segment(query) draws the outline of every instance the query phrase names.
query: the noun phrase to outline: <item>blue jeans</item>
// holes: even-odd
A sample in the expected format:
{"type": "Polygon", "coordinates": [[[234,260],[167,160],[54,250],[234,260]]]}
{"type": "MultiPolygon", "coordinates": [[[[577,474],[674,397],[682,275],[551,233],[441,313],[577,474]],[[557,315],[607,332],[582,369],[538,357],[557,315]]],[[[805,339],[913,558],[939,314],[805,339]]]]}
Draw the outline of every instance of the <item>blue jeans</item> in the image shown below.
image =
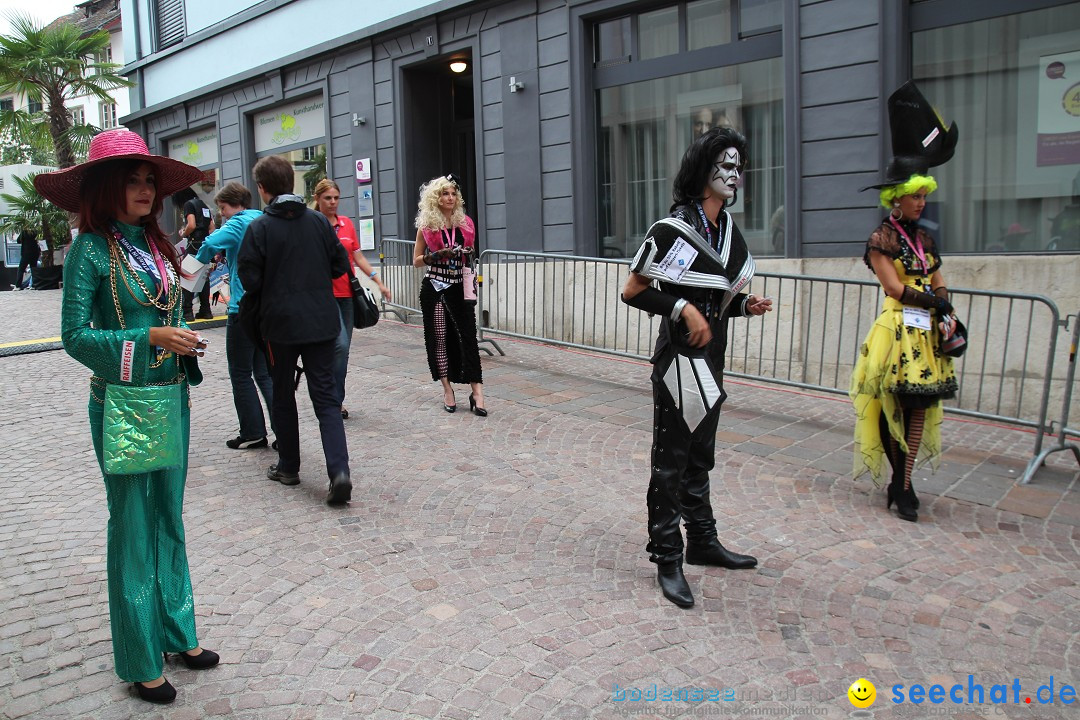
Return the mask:
{"type": "Polygon", "coordinates": [[[339,335],[335,343],[334,356],[334,379],[340,406],[343,405],[345,393],[345,380],[347,372],[353,329],[353,298],[335,298],[339,307],[342,323],[339,335]]]}
{"type": "Polygon", "coordinates": [[[226,328],[226,351],[228,370],[232,387],[234,403],[240,426],[239,433],[244,440],[267,437],[265,419],[256,388],[261,391],[268,409],[273,408],[273,385],[269,372],[265,352],[255,346],[240,326],[238,314],[228,314],[226,328]]]}

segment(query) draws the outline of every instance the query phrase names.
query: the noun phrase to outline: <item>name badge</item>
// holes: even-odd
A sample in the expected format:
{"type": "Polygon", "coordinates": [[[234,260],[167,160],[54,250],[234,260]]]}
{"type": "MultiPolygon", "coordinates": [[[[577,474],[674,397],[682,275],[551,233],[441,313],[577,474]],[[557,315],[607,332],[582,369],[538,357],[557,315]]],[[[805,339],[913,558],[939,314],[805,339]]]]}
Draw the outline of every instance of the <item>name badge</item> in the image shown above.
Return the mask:
{"type": "Polygon", "coordinates": [[[665,256],[658,264],[658,269],[675,283],[679,283],[688,270],[698,254],[697,250],[683,239],[679,237],[665,256]]]}
{"type": "Polygon", "coordinates": [[[903,307],[903,321],[905,326],[917,328],[928,331],[931,329],[931,323],[930,310],[925,308],[909,307],[903,307]]]}

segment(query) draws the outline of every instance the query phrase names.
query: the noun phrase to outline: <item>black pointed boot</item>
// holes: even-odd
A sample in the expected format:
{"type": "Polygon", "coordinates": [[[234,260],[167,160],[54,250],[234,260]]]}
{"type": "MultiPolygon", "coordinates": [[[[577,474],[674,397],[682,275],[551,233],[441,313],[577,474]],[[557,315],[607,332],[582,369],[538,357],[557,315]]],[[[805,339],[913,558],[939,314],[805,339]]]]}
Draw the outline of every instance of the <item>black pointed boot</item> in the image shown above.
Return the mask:
{"type": "Polygon", "coordinates": [[[705,565],[716,566],[731,569],[748,569],[756,567],[757,559],[752,556],[731,552],[722,545],[715,536],[706,540],[688,541],[686,553],[686,563],[694,565],[705,565]]]}
{"type": "Polygon", "coordinates": [[[658,582],[666,599],[683,608],[693,607],[694,600],[689,586],[683,573],[681,560],[676,562],[658,564],[658,582]]]}
{"type": "Polygon", "coordinates": [[[917,499],[912,488],[904,490],[902,481],[899,482],[894,478],[887,488],[887,510],[894,502],[897,506],[897,512],[899,517],[904,520],[912,522],[917,522],[918,518],[917,507],[917,499]]]}

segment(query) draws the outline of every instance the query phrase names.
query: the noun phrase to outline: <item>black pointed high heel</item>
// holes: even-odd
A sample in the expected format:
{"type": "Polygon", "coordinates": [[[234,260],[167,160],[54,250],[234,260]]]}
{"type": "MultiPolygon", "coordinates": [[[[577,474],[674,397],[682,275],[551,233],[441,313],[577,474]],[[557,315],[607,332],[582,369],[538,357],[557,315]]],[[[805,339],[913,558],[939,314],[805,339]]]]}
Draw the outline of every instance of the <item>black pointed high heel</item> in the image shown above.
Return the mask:
{"type": "Polygon", "coordinates": [[[444,403],[443,405],[443,409],[448,413],[453,413],[455,412],[457,408],[456,404],[454,405],[448,405],[444,403]]]}
{"type": "MultiPolygon", "coordinates": [[[[185,666],[189,669],[205,669],[213,667],[219,664],[220,657],[216,652],[203,648],[201,653],[197,655],[190,655],[186,652],[175,653],[183,660],[185,666]]],[[[168,659],[168,653],[164,653],[166,663],[168,659]]]]}
{"type": "Polygon", "coordinates": [[[134,685],[139,696],[142,700],[158,704],[171,704],[175,699],[177,694],[175,689],[166,679],[162,684],[154,687],[148,687],[140,682],[135,682],[134,685]]]}
{"type": "Polygon", "coordinates": [[[470,394],[469,399],[470,408],[470,412],[480,417],[485,417],[489,414],[486,409],[476,405],[475,400],[473,394],[470,394]]]}

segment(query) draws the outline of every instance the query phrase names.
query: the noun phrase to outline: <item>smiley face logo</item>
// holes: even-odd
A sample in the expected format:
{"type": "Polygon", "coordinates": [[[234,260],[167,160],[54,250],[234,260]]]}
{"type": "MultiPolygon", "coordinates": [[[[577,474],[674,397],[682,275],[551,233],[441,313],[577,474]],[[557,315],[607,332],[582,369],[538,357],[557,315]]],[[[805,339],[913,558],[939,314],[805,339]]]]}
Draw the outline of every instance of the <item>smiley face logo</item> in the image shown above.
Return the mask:
{"type": "Polygon", "coordinates": [[[876,698],[876,689],[874,685],[864,678],[860,678],[851,685],[848,690],[848,696],[849,700],[854,707],[862,709],[870,707],[874,702],[876,698]]]}

